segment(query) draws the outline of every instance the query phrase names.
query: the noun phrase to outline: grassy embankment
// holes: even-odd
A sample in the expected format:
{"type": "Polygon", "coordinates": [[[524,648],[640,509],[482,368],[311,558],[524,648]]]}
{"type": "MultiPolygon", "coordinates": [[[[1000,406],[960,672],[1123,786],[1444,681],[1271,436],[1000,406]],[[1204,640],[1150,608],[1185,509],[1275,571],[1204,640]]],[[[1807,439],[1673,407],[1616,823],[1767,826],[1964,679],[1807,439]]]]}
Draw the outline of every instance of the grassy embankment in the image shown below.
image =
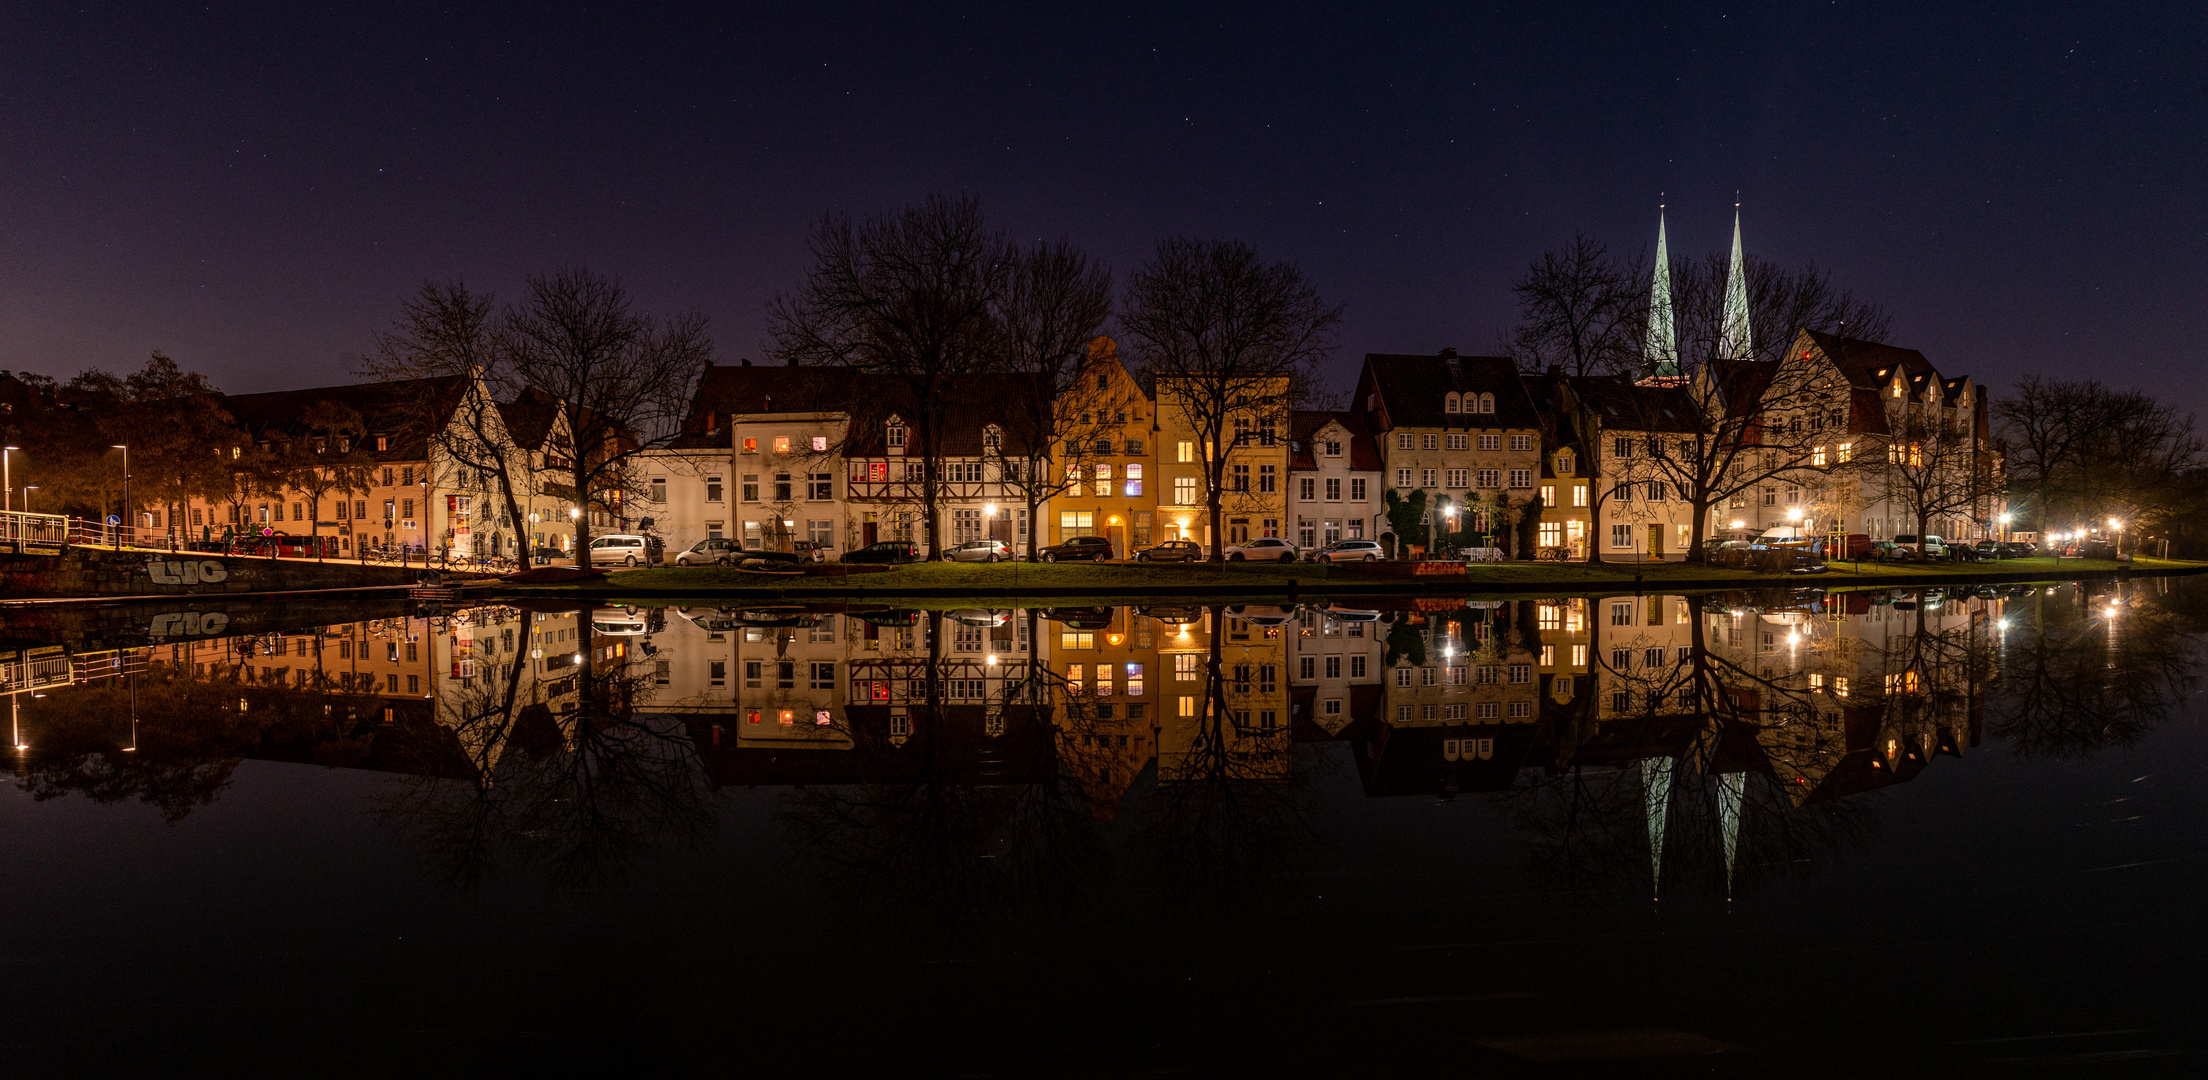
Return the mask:
{"type": "Polygon", "coordinates": [[[1123,596],[1153,589],[1163,592],[1199,591],[1254,596],[1313,593],[1400,592],[1465,593],[1491,586],[1514,590],[1541,584],[1572,592],[1612,586],[1714,588],[1791,584],[1831,587],[2024,575],[2052,579],[2130,568],[2136,572],[2208,569],[2208,562],[2142,559],[2128,565],[2109,561],[2039,558],[1988,563],[1835,563],[1830,573],[1815,575],[1761,574],[1730,568],[1681,563],[1505,563],[1473,566],[1464,577],[1409,578],[1369,575],[1352,570],[1312,564],[973,564],[919,563],[893,567],[886,572],[833,577],[768,575],[721,567],[665,567],[619,571],[587,584],[514,589],[549,594],[710,596],[721,593],[767,594],[824,599],[940,593],[982,593],[1001,597],[1046,596],[1059,603],[1083,596],[1123,596]]]}

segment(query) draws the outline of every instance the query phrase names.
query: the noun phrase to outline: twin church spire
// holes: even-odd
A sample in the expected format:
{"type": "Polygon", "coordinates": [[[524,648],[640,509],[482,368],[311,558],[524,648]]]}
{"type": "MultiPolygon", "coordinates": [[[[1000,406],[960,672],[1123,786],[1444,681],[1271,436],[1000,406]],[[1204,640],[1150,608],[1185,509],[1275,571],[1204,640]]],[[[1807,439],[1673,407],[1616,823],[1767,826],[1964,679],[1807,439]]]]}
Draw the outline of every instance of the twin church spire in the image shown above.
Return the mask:
{"type": "MultiPolygon", "coordinates": [[[[1680,375],[1664,209],[1660,204],[1658,233],[1652,280],[1651,304],[1643,355],[1644,365],[1652,380],[1678,379],[1680,375]]],[[[1739,203],[1737,202],[1718,344],[1718,359],[1745,360],[1753,355],[1751,324],[1745,274],[1739,203]]]]}

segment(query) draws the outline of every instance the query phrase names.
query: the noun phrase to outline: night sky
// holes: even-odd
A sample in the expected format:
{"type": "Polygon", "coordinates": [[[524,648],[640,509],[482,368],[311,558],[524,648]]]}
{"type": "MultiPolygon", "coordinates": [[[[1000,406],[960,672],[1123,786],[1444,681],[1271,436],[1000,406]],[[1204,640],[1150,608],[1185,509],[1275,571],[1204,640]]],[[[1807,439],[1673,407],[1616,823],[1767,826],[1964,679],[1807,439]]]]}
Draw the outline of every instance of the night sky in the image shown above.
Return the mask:
{"type": "Polygon", "coordinates": [[[969,191],[1016,237],[1069,236],[1126,271],[1164,234],[1232,235],[1301,265],[1348,311],[1333,372],[1346,385],[1364,351],[1491,350],[1514,317],[1509,282],[1541,251],[1581,229],[1632,253],[1649,249],[1663,191],[1675,254],[1723,249],[1737,189],[1750,251],[1787,263],[1813,259],[1896,312],[1895,341],[1998,386],[2030,371],[2149,386],[2208,414],[2200,318],[2208,309],[2206,16],[2201,5],[2003,7],[1843,2],[1699,7],[1524,5],[1536,14],[1445,4],[1248,5],[789,5],[683,14],[655,5],[536,5],[546,15],[353,5],[89,6],[0,12],[0,366],[65,376],[87,366],[134,368],[159,348],[235,393],[347,381],[347,363],[423,278],[456,275],[507,296],[528,272],[577,263],[619,274],[649,306],[707,312],[724,363],[761,355],[764,300],[796,280],[809,224],[831,207],[864,215],[938,190],[969,191]]]}

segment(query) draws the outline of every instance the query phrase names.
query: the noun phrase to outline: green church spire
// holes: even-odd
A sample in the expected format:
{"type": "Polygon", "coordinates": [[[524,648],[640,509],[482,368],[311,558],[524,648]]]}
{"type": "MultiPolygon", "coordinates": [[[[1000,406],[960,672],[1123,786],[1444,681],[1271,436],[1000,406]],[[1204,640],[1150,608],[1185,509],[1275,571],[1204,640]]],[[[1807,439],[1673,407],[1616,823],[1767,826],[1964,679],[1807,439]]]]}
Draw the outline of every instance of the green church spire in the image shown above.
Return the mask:
{"type": "Polygon", "coordinates": [[[1659,229],[1655,252],[1651,302],[1644,351],[1644,363],[1650,375],[1657,378],[1676,378],[1679,373],[1663,206],[1659,206],[1659,229]]]}
{"type": "Polygon", "coordinates": [[[1736,212],[1719,345],[1719,358],[1729,360],[1745,360],[1752,357],[1753,352],[1741,233],[1739,204],[1736,200],[1736,212]]]}

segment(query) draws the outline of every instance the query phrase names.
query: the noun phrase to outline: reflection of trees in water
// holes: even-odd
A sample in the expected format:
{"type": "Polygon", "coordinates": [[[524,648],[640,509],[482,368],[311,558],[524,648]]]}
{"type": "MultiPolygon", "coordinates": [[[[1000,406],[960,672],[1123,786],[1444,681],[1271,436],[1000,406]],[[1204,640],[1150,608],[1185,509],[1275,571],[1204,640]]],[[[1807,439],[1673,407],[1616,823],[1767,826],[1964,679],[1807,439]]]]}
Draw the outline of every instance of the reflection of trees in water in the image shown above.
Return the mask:
{"type": "Polygon", "coordinates": [[[2019,756],[2027,759],[2085,757],[2109,748],[2129,748],[2177,711],[2196,685],[2196,583],[2185,582],[2167,604],[2149,594],[2147,586],[2115,586],[2097,594],[2082,585],[2040,589],[2030,598],[2010,604],[2010,625],[2004,637],[1988,726],[1989,733],[2010,743],[2019,756]]]}
{"type": "MultiPolygon", "coordinates": [[[[71,686],[34,699],[10,702],[38,732],[36,749],[19,767],[18,783],[40,801],[74,793],[104,804],[136,799],[156,807],[171,824],[217,799],[242,759],[300,746],[323,748],[322,759],[330,763],[368,754],[380,702],[368,696],[255,685],[222,675],[210,679],[170,665],[155,663],[142,672],[71,686]]],[[[387,756],[394,752],[389,745],[378,749],[387,756]]]]}
{"type": "MultiPolygon", "coordinates": [[[[1075,774],[1053,766],[1051,739],[1010,739],[1011,752],[1044,755],[1042,763],[999,762],[1012,777],[1034,777],[1034,782],[990,782],[976,769],[976,750],[989,736],[965,729],[973,718],[946,705],[941,612],[928,612],[927,655],[920,671],[921,699],[910,706],[911,735],[899,752],[909,771],[893,782],[807,787],[791,791],[784,799],[785,840],[802,860],[817,871],[828,891],[856,907],[925,914],[941,925],[962,925],[1029,908],[1045,910],[1072,906],[1109,875],[1110,856],[1075,774]]],[[[1006,710],[1032,710],[1038,724],[1047,704],[1066,689],[1040,663],[1028,662],[1024,678],[1010,679],[983,705],[983,725],[1003,733],[1006,710]]],[[[1094,724],[1092,710],[1071,721],[1094,724]]],[[[1031,612],[1029,641],[1037,640],[1031,612]]]]}
{"type": "Polygon", "coordinates": [[[1544,880],[1568,892],[1625,891],[1657,896],[1697,876],[1723,897],[1768,875],[1810,865],[1868,842],[1878,829],[1874,811],[1862,800],[1803,801],[1813,777],[1822,777],[1848,752],[1837,715],[1822,696],[1804,691],[1791,670],[1783,676],[1712,649],[1705,612],[1689,609],[1686,659],[1652,666],[1632,662],[1650,643],[1672,643],[1589,620],[1590,680],[1631,711],[1598,720],[1599,693],[1577,693],[1553,714],[1557,758],[1545,775],[1527,770],[1499,800],[1528,841],[1527,867],[1544,880]]]}
{"type": "Polygon", "coordinates": [[[528,666],[526,654],[503,667],[501,678],[476,678],[439,702],[440,722],[452,728],[475,768],[473,784],[410,776],[377,808],[380,816],[423,849],[433,875],[450,885],[473,885],[512,862],[543,866],[554,888],[582,889],[620,880],[629,866],[671,842],[683,846],[701,841],[712,829],[707,781],[685,729],[677,721],[635,714],[633,704],[650,675],[631,657],[610,671],[600,671],[588,619],[577,619],[577,687],[572,702],[522,702],[519,692],[528,666]]]}
{"type": "Polygon", "coordinates": [[[1240,718],[1249,711],[1233,709],[1222,661],[1223,607],[1210,608],[1209,650],[1206,656],[1204,705],[1193,718],[1165,718],[1164,722],[1188,725],[1185,740],[1159,750],[1158,783],[1150,802],[1138,810],[1139,826],[1131,841],[1149,876],[1164,886],[1169,899],[1218,893],[1230,895],[1279,884],[1302,863],[1317,841],[1320,808],[1309,771],[1311,755],[1294,755],[1287,727],[1270,733],[1248,728],[1240,718]]]}

